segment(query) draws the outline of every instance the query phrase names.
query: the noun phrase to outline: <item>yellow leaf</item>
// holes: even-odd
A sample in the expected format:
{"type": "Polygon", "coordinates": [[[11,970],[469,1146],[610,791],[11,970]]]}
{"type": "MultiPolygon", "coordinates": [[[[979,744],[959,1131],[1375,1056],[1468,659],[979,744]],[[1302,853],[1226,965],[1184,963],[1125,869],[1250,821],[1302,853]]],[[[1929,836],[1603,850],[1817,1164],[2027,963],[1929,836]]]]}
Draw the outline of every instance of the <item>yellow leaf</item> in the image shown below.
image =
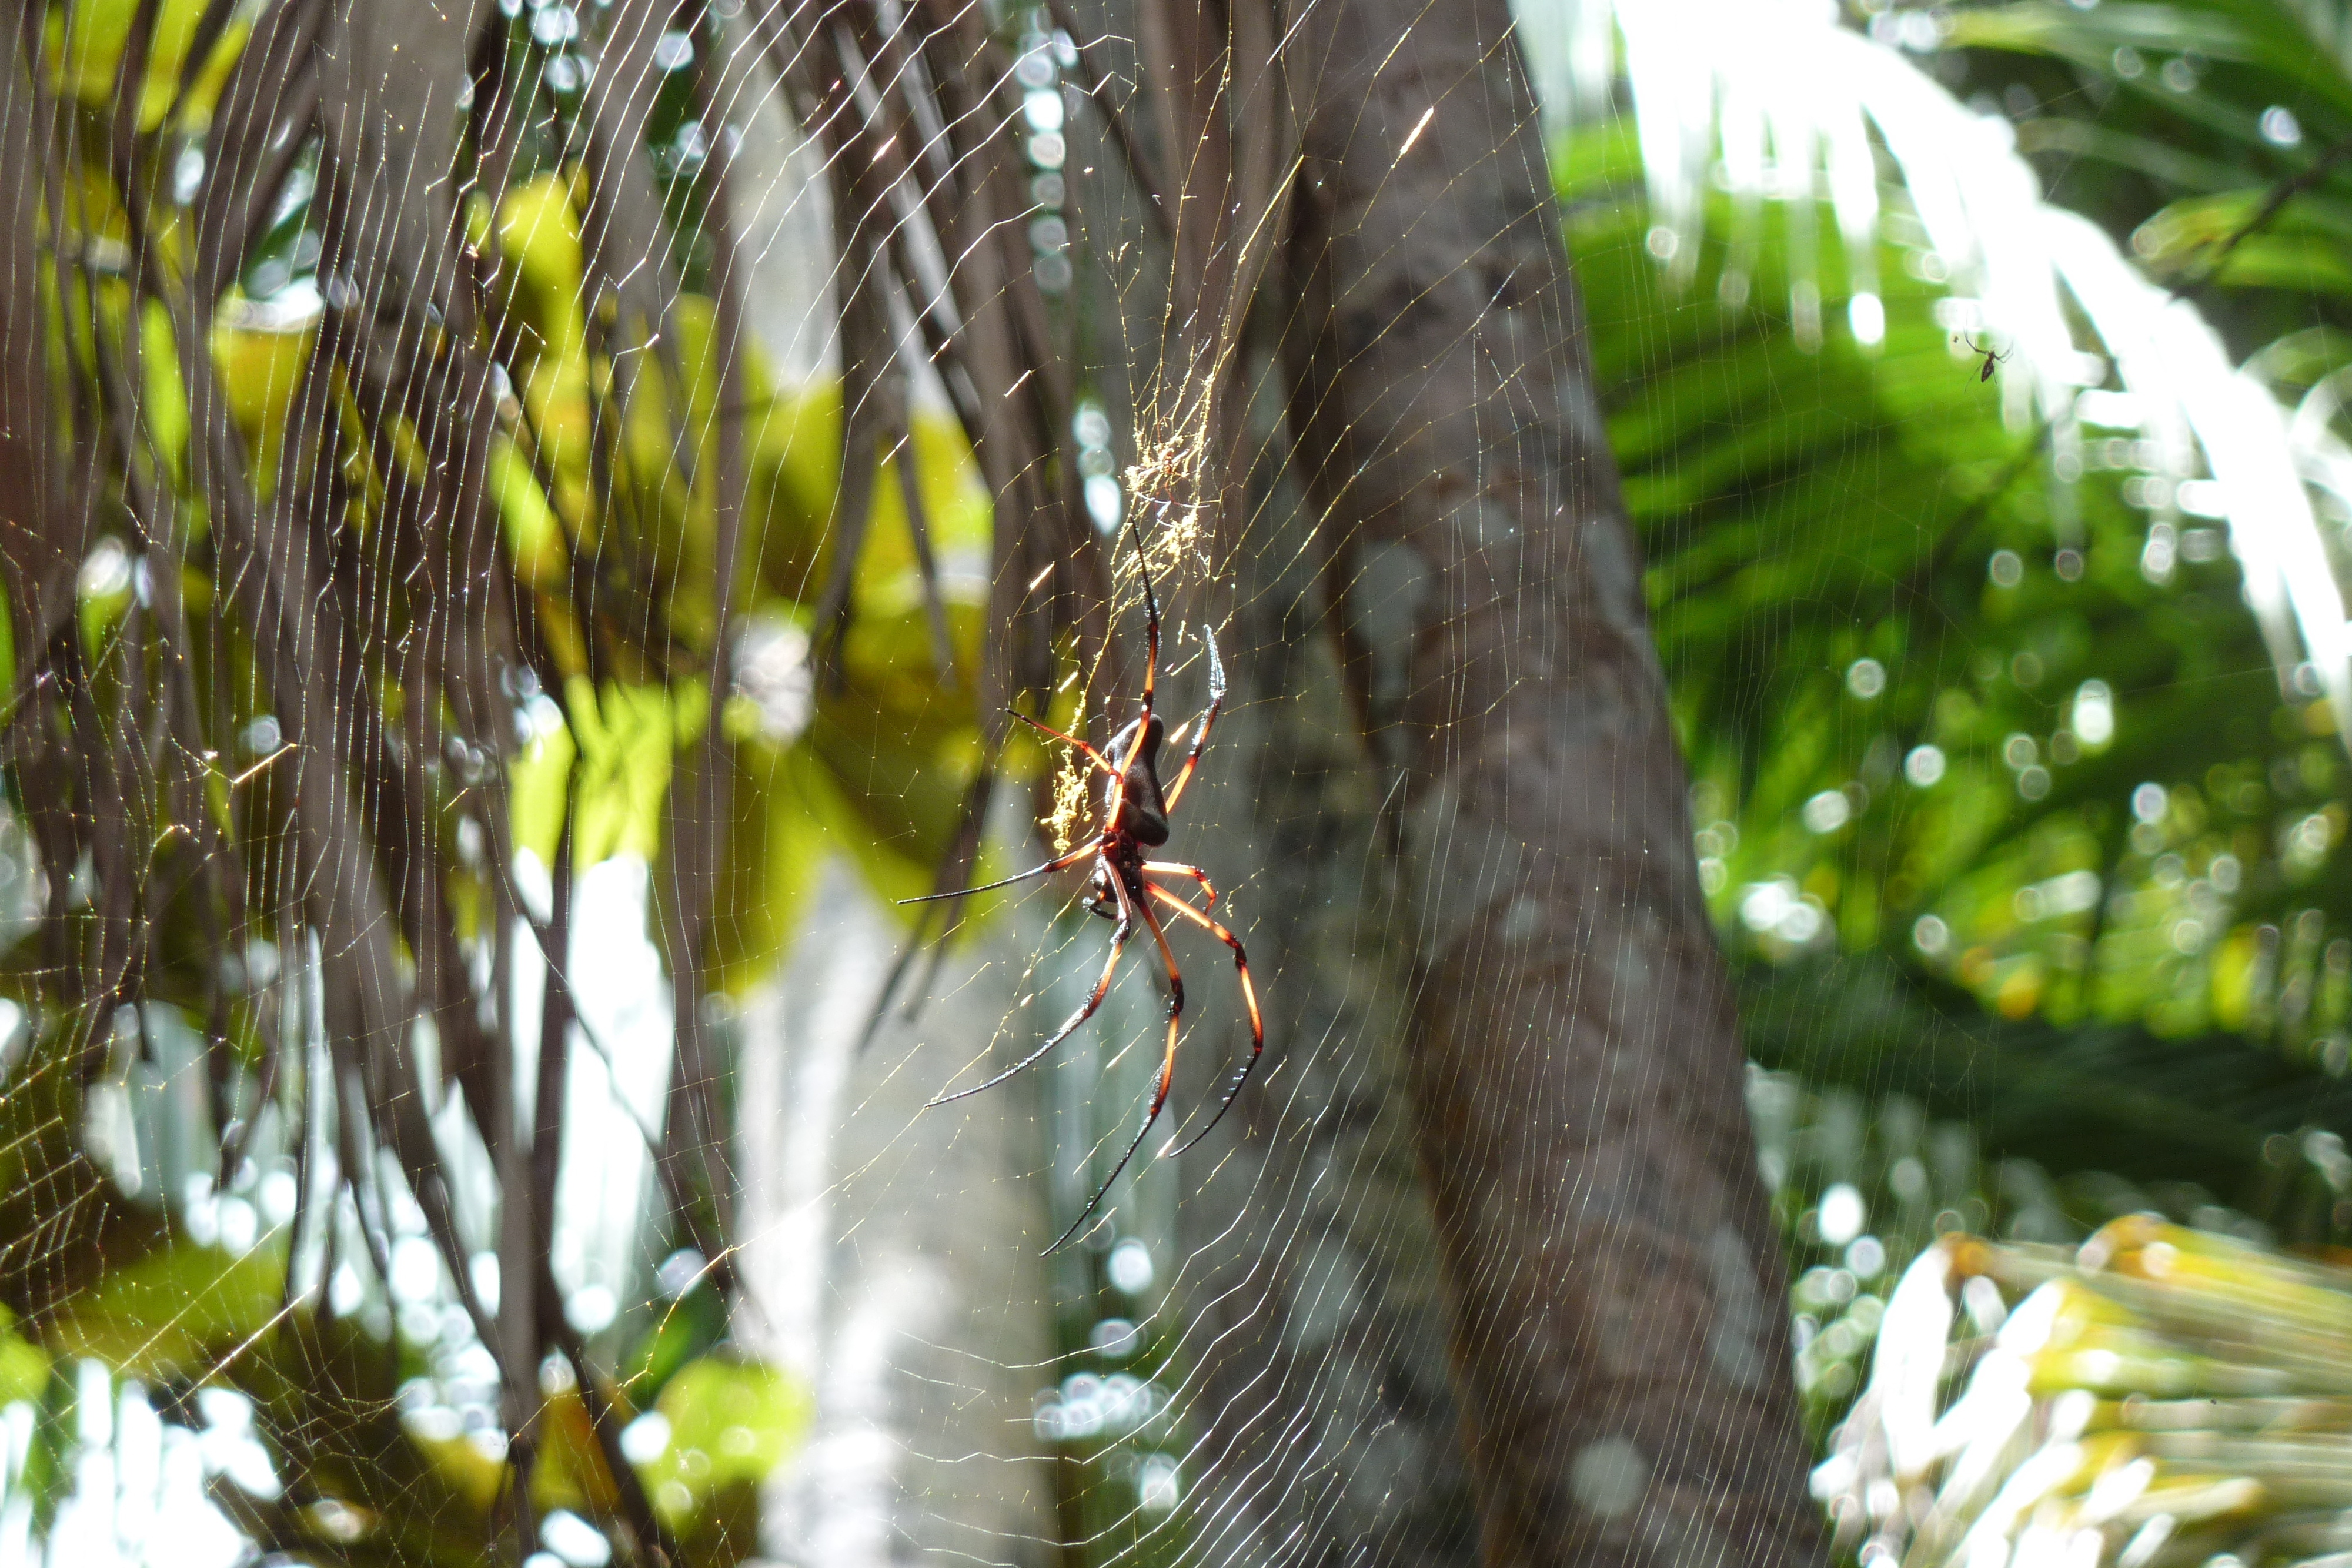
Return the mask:
{"type": "Polygon", "coordinates": [[[572,768],[578,751],[568,727],[560,722],[544,726],[509,766],[509,819],[516,847],[532,851],[545,865],[552,865],[569,801],[572,768]]]}
{"type": "Polygon", "coordinates": [[[141,333],[147,424],[167,467],[176,476],[183,473],[189,432],[189,415],[185,387],[180,371],[178,354],[168,311],[160,300],[149,299],[142,312],[141,333]]]}
{"type": "Polygon", "coordinates": [[[582,870],[618,854],[633,854],[651,862],[661,843],[661,807],[670,780],[676,730],[671,695],[661,687],[608,682],[600,695],[584,678],[574,678],[566,688],[568,716],[580,758],[574,807],[575,863],[582,870]]]}
{"type": "Polygon", "coordinates": [[[558,507],[584,538],[589,537],[591,516],[586,481],[592,460],[589,370],[585,349],[574,343],[559,351],[540,354],[524,375],[520,398],[538,444],[540,458],[558,476],[558,507]],[[568,477],[578,482],[577,489],[568,493],[561,482],[568,477]]]}
{"type": "Polygon", "coordinates": [[[45,1326],[43,1338],[55,1355],[95,1357],[116,1368],[152,1379],[202,1371],[211,1357],[251,1337],[273,1321],[280,1307],[286,1259],[283,1245],[266,1243],[241,1255],[180,1240],[105,1272],[92,1287],[71,1294],[45,1326]]]}
{"type": "Polygon", "coordinates": [[[512,310],[532,331],[541,354],[568,355],[584,342],[584,318],[580,302],[583,268],[582,228],[569,182],[552,171],[528,181],[509,193],[500,208],[496,227],[501,257],[515,272],[512,310]]]}
{"type": "MultiPolygon", "coordinates": [[[[104,108],[111,102],[116,75],[140,0],[77,0],[50,13],[47,30],[50,65],[58,90],[92,108],[104,108]]],[[[162,123],[193,44],[205,0],[164,0],[158,16],[141,99],[139,130],[149,132],[162,123]]]]}
{"type": "Polygon", "coordinates": [[[252,455],[256,489],[265,499],[273,489],[278,455],[294,397],[309,364],[316,338],[317,318],[279,324],[233,295],[225,304],[211,335],[215,363],[229,411],[252,455]]]}
{"type": "Polygon", "coordinates": [[[46,1351],[22,1335],[16,1328],[15,1315],[4,1307],[0,1307],[0,1408],[20,1401],[39,1402],[49,1381],[51,1361],[46,1351]]]}
{"type": "Polygon", "coordinates": [[[409,1426],[405,1433],[440,1481],[475,1513],[487,1515],[501,1493],[506,1479],[505,1462],[488,1457],[464,1436],[426,1435],[409,1426]]]}
{"type": "Polygon", "coordinates": [[[703,1501],[730,1484],[758,1483],[797,1448],[809,1430],[814,1405],[807,1390],[781,1367],[713,1354],[686,1364],[664,1385],[656,1406],[670,1426],[670,1442],[660,1457],[642,1469],[648,1490],[667,1522],[676,1529],[689,1522],[703,1501]]]}
{"type": "Polygon", "coordinates": [[[489,452],[488,483],[504,525],[509,549],[519,579],[535,588],[552,588],[561,582],[566,569],[567,546],[559,520],[530,466],[510,440],[494,436],[489,452]]]}
{"type": "Polygon", "coordinates": [[[809,753],[797,747],[780,753],[766,745],[746,743],[739,745],[734,798],[734,820],[717,902],[730,916],[714,925],[716,978],[724,988],[740,989],[763,979],[794,936],[834,841],[829,825],[855,821],[832,796],[835,789],[809,753]]]}
{"type": "Polygon", "coordinates": [[[2245,1028],[2252,1006],[2260,967],[2258,945],[2254,932],[2242,928],[2231,933],[2212,956],[2210,981],[2215,1019],[2225,1029],[2235,1032],[2245,1028]]]}

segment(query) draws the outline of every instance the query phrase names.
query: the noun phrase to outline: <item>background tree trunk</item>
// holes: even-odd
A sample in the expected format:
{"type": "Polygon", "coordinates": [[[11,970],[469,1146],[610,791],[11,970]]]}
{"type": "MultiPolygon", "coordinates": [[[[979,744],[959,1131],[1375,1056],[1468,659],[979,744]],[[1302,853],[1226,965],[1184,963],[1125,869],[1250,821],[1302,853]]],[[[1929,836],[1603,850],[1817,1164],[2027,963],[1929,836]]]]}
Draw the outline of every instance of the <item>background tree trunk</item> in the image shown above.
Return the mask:
{"type": "MultiPolygon", "coordinates": [[[[1379,1563],[1465,1568],[1476,1556],[1475,1523],[1449,1380],[1433,1219],[1417,1164],[1404,1047],[1411,1030],[1405,964],[1381,837],[1381,779],[1367,762],[1322,603],[1310,508],[1286,465],[1286,410],[1272,335],[1252,325],[1228,379],[1214,452],[1226,490],[1206,580],[1163,582],[1176,652],[1166,712],[1189,716],[1203,699],[1195,624],[1214,625],[1233,682],[1225,717],[1176,823],[1171,854],[1212,868],[1226,918],[1248,946],[1265,1009],[1269,1052],[1222,1127],[1190,1155],[1145,1169],[1146,1211],[1117,1221],[1177,1264],[1150,1315],[1180,1328],[1175,1407],[1183,1435],[1188,1563],[1253,1564],[1379,1563]]],[[[1074,119],[1071,157],[1087,249],[1108,263],[1078,308],[1085,378],[1099,389],[1123,453],[1164,437],[1186,395],[1168,389],[1197,363],[1173,327],[1214,283],[1208,259],[1180,265],[1097,117],[1074,119]]],[[[1134,80],[1218,84],[1217,59],[1147,64],[1150,47],[1222,50],[1226,35],[1151,26],[1145,4],[1077,2],[1072,8],[1089,51],[1084,86],[1108,74],[1151,170],[1181,170],[1203,210],[1249,200],[1239,177],[1171,152],[1156,105],[1115,85],[1134,80]]],[[[1188,1034],[1174,1105],[1193,1115],[1214,1102],[1249,1037],[1222,957],[1186,946],[1188,1034]]],[[[1261,88],[1212,94],[1189,122],[1246,138],[1276,129],[1281,98],[1261,88]]]]}
{"type": "MultiPolygon", "coordinates": [[[[1202,803],[1202,860],[1251,872],[1236,902],[1265,986],[1273,1056],[1261,1082],[1234,1107],[1246,1130],[1226,1144],[1222,1134],[1190,1159],[1179,1218],[1186,1260],[1182,1301],[1203,1368],[1197,1414],[1207,1438],[1201,1471],[1215,1495],[1202,1503],[1207,1562],[1231,1548],[1234,1521],[1247,1520],[1260,1550],[1240,1560],[1287,1563],[1469,1564],[1476,1560],[1475,1521],[1445,1355],[1445,1322],[1433,1213],[1418,1166],[1407,1052],[1413,1031],[1404,921],[1381,831],[1382,780],[1366,765],[1307,548],[1316,523],[1286,482],[1256,515],[1271,523],[1232,562],[1241,601],[1225,637],[1248,653],[1234,662],[1237,697],[1223,775],[1202,803]]],[[[1189,1103],[1214,1092],[1217,1057],[1203,1051],[1189,1103]]]]}
{"type": "Polygon", "coordinates": [[[1043,1173],[1033,1169],[1036,1105],[1025,1078],[981,1099],[924,1112],[921,1103],[982,1051],[1013,1008],[1018,936],[1005,930],[950,956],[940,971],[936,1002],[911,1024],[896,1009],[868,1041],[864,1037],[904,931],[846,867],[835,862],[819,885],[824,918],[813,922],[772,986],[761,988],[745,1012],[739,1103],[746,1176],[740,1222],[752,1322],[762,1352],[806,1381],[816,1406],[809,1439],[763,1489],[763,1552],[782,1563],[873,1568],[942,1553],[965,1562],[1034,1567],[1053,1559],[1055,1471],[1034,1437],[1030,1402],[1038,1386],[1054,1383],[1051,1307],[1038,1253],[1049,1239],[1043,1173]]]}
{"type": "MultiPolygon", "coordinates": [[[[1145,1188],[1176,1180],[1174,1275],[1159,1310],[1181,1328],[1191,1552],[1208,1562],[1465,1563],[1475,1552],[1475,1477],[1490,1562],[1795,1561],[1814,1545],[1778,1300],[1781,1268],[1754,1172],[1729,998],[1697,893],[1677,758],[1558,240],[1534,110],[1497,3],[1431,27],[1379,5],[1302,14],[1284,60],[1306,142],[1286,267],[1268,280],[1301,329],[1256,350],[1258,404],[1220,411],[1242,439],[1213,587],[1171,586],[1171,712],[1198,706],[1195,622],[1222,625],[1236,696],[1175,849],[1216,869],[1266,991],[1274,1053],[1234,1122],[1183,1166],[1138,1176],[1145,1188]],[[1294,471],[1283,428],[1304,439],[1294,471]]],[[[1163,420],[1150,371],[1176,310],[1152,223],[1107,184],[1081,199],[1097,254],[1129,256],[1127,286],[1087,308],[1124,327],[1089,369],[1116,415],[1163,420]]],[[[1244,1042],[1227,988],[1196,980],[1181,1106],[1202,1104],[1244,1042]]],[[[851,1542],[823,1524],[824,1476],[784,1482],[790,1547],[851,1542]]],[[[829,1296],[856,1291],[887,1202],[856,1227],[856,1249],[815,1265],[829,1296]]],[[[1128,1193],[1106,1231],[1160,1239],[1160,1202],[1128,1193]]],[[[844,995],[859,990],[840,954],[803,973],[844,995]]],[[[877,1440],[842,1389],[840,1442],[877,1440]]],[[[857,1347],[821,1333],[828,1384],[857,1347]]],[[[1100,143],[1072,158],[1087,173],[1116,167],[1100,143]]],[[[776,1257],[752,1273],[776,1281],[810,1266],[776,1257]]],[[[821,1067],[814,1036],[777,1061],[821,1067]]],[[[923,1446],[913,1404],[888,1423],[923,1446]]],[[[801,1096],[782,1079],[746,1106],[801,1096]]],[[[1097,37],[1146,36],[1115,15],[1097,37]]]]}
{"type": "Polygon", "coordinates": [[[1640,571],[1595,402],[1535,110],[1502,0],[1431,8],[1395,0],[1320,0],[1297,8],[1289,81],[1305,137],[1291,281],[1302,302],[1286,350],[1303,465],[1321,512],[1354,683],[1380,763],[1398,769],[1396,876],[1412,909],[1412,1081],[1449,1286],[1453,1362],[1489,1563],[1793,1563],[1818,1552],[1780,1310],[1783,1270],[1754,1161],[1731,998],[1696,883],[1681,764],[1643,613],[1640,571]]]}

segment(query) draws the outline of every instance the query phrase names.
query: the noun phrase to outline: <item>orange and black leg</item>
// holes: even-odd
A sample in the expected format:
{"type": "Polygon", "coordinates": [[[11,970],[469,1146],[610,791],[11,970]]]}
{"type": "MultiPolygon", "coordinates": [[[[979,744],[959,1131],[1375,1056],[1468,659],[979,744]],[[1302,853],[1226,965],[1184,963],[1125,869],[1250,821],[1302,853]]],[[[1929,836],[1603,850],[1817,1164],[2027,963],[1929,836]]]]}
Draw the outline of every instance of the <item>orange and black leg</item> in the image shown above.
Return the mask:
{"type": "Polygon", "coordinates": [[[1213,633],[1204,630],[1210,669],[1210,701],[1202,716],[1182,766],[1164,795],[1166,810],[1172,811],[1192,780],[1208,739],[1210,731],[1221,711],[1226,692],[1226,677],[1213,633]]]}
{"type": "Polygon", "coordinates": [[[1198,867],[1180,862],[1144,862],[1140,869],[1147,873],[1170,876],[1183,876],[1195,881],[1202,890],[1208,906],[1213,909],[1218,896],[1205,873],[1198,867]]]}
{"type": "Polygon", "coordinates": [[[1066,853],[1041,865],[997,881],[967,889],[898,900],[900,906],[962,897],[998,889],[1066,868],[1096,852],[1098,847],[1097,841],[1090,839],[1066,853]]]}
{"type": "Polygon", "coordinates": [[[1007,713],[1036,731],[1081,751],[1103,771],[1116,775],[1118,771],[1099,750],[1088,743],[1008,707],[1007,713]]]}
{"type": "Polygon", "coordinates": [[[1244,946],[1229,930],[1157,884],[1147,884],[1151,894],[1210,933],[1234,951],[1238,980],[1248,1011],[1253,1039],[1253,1051],[1236,1072],[1207,1124],[1181,1145],[1173,1145],[1162,1154],[1181,1154],[1199,1143],[1217,1124],[1247,1082],[1264,1051],[1265,1036],[1261,1011],[1244,946]]]}
{"type": "Polygon", "coordinates": [[[1112,937],[1109,956],[1099,979],[1088,999],[1043,1045],[1004,1071],[971,1088],[942,1094],[927,1103],[927,1109],[978,1094],[1008,1080],[1043,1059],[1087,1021],[1102,1005],[1116,976],[1117,966],[1132,930],[1132,916],[1122,910],[1112,937]]]}
{"type": "Polygon", "coordinates": [[[1154,711],[1161,627],[1158,606],[1139,522],[1130,515],[1130,527],[1145,601],[1147,641],[1147,662],[1140,700],[1139,724],[1137,730],[1139,741],[1154,711]]]}
{"type": "Polygon", "coordinates": [[[1130,904],[1152,933],[1162,957],[1170,988],[1163,1061],[1146,1119],[1109,1175],[1075,1223],[1046,1251],[1046,1256],[1059,1249],[1092,1218],[1107,1194],[1130,1162],[1161,1115],[1171,1091],[1183,1004],[1182,978],[1161,925],[1147,905],[1132,899],[1132,894],[1123,888],[1120,896],[1123,906],[1130,904]]]}

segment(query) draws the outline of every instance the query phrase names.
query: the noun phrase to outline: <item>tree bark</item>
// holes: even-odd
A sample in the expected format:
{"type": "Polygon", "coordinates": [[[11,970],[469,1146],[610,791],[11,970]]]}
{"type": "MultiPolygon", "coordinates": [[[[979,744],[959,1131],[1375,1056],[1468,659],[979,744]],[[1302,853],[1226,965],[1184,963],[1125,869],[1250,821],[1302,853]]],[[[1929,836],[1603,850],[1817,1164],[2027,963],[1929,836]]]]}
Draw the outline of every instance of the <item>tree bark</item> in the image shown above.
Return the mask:
{"type": "MultiPolygon", "coordinates": [[[[1435,1220],[1415,1158],[1408,912],[1401,908],[1382,834],[1382,786],[1355,734],[1331,642],[1318,632],[1319,594],[1307,553],[1316,520],[1286,484],[1253,513],[1272,524],[1232,561],[1241,607],[1223,636],[1234,648],[1234,716],[1218,733],[1226,753],[1216,776],[1204,771],[1187,841],[1234,882],[1230,908],[1264,978],[1270,1064],[1234,1110],[1243,1128],[1186,1157],[1179,1220],[1185,1263],[1180,1309],[1197,1354],[1205,1562],[1465,1568],[1477,1560],[1475,1518],[1449,1375],[1435,1220]]],[[[1244,1037],[1218,988],[1207,986],[1201,1043],[1184,1103],[1200,1104],[1244,1037]]]]}
{"type": "Polygon", "coordinates": [[[1286,350],[1301,460],[1320,514],[1351,677],[1378,767],[1393,770],[1397,883],[1411,916],[1411,1082],[1448,1287],[1452,1365],[1489,1563],[1785,1563],[1818,1557],[1781,1310],[1783,1269],[1754,1163],[1731,994],[1696,883],[1680,759],[1644,616],[1639,564],[1604,439],[1534,107],[1503,1],[1301,0],[1285,52],[1304,142],[1290,277],[1301,302],[1286,350]]]}
{"type": "MultiPolygon", "coordinates": [[[[1292,131],[1272,47],[1279,8],[1266,0],[1174,16],[1154,0],[1068,0],[1083,88],[1104,82],[1140,153],[1131,160],[1092,111],[1073,120],[1069,164],[1085,247],[1106,264],[1076,307],[1084,369],[1116,425],[1115,448],[1141,455],[1185,431],[1199,434],[1205,561],[1162,572],[1159,585],[1175,653],[1163,674],[1162,712],[1189,718],[1206,700],[1196,625],[1214,626],[1233,683],[1224,715],[1176,821],[1168,854],[1211,869],[1223,917],[1247,946],[1265,1008],[1268,1054],[1221,1126],[1192,1154],[1144,1167],[1115,1218],[1118,1232],[1147,1241],[1163,1270],[1150,1297],[1110,1306],[1181,1333],[1167,1381],[1183,1468],[1184,1562],[1290,1568],[1375,1562],[1399,1568],[1466,1568],[1477,1556],[1475,1516],[1448,1378],[1433,1221],[1417,1166],[1405,1056],[1409,1007],[1394,901],[1383,885],[1379,781],[1365,761],[1322,611],[1307,498],[1285,471],[1285,401],[1271,366],[1275,309],[1246,320],[1252,297],[1280,294],[1282,221],[1257,217],[1288,175],[1292,131]],[[1234,146],[1196,157],[1186,138],[1229,138],[1234,146]],[[1240,252],[1236,234],[1265,248],[1267,266],[1240,252]]],[[[1250,1040],[1231,972],[1215,947],[1179,934],[1189,1020],[1172,1105],[1194,1118],[1214,1104],[1250,1040]]],[[[1136,1085],[1098,1093],[1112,1119],[1072,1134],[1083,1148],[1133,1108],[1136,1085]]],[[[1088,1030],[1084,1047],[1108,1058],[1129,1035],[1109,1022],[1088,1030]]],[[[1094,968],[1073,949],[1066,983],[1082,995],[1094,968]]]]}

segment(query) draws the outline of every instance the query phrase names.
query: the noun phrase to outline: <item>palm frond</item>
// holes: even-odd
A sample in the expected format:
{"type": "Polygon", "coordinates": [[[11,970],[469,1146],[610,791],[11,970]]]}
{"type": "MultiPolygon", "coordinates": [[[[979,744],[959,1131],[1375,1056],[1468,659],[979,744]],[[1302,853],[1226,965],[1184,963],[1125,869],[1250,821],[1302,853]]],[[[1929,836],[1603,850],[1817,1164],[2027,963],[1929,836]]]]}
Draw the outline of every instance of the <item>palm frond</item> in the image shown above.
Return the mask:
{"type": "MultiPolygon", "coordinates": [[[[2083,469],[2083,393],[2119,390],[2130,403],[2099,403],[2105,420],[2128,407],[2171,487],[2205,482],[2200,509],[2223,518],[2282,680],[2307,659],[2318,672],[2343,733],[2352,734],[2352,654],[2342,595],[2300,471],[2325,484],[2316,465],[2298,465],[2294,423],[2259,380],[2238,370],[2198,308],[2138,272],[2098,226],[2045,201],[2006,120],[1973,112],[1895,51],[1842,26],[1832,13],[1803,6],[1695,4],[1616,9],[1654,227],[1649,243],[1679,283],[1696,277],[1706,192],[1717,176],[1729,195],[1731,251],[1717,287],[1743,299],[1755,233],[1766,201],[1786,202],[1790,233],[1790,312],[1801,346],[1820,341],[1822,284],[1809,212],[1823,193],[1842,237],[1849,332],[1866,350],[1884,340],[1886,320],[1876,261],[1882,222],[1880,149],[1921,232],[1923,264],[1950,286],[1938,320],[1957,334],[1982,334],[2016,361],[2001,380],[2005,413],[2013,423],[2047,425],[2060,486],[2083,469]]],[[[2178,510],[2160,505],[2146,559],[2155,576],[2168,575],[2177,555],[2178,510]]]]}

